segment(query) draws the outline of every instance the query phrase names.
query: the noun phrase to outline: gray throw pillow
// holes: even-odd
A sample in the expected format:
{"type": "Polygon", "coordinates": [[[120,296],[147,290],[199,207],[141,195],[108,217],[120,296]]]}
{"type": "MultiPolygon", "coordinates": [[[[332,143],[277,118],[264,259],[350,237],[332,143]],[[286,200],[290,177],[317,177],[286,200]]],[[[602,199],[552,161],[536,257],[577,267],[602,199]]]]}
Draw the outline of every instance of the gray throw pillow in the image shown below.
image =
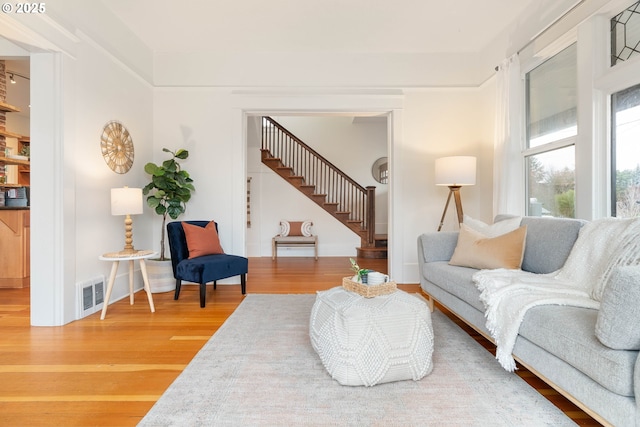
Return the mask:
{"type": "Polygon", "coordinates": [[[612,274],[604,291],[597,319],[595,334],[602,344],[613,349],[622,350],[640,350],[640,266],[618,267],[612,274]]]}

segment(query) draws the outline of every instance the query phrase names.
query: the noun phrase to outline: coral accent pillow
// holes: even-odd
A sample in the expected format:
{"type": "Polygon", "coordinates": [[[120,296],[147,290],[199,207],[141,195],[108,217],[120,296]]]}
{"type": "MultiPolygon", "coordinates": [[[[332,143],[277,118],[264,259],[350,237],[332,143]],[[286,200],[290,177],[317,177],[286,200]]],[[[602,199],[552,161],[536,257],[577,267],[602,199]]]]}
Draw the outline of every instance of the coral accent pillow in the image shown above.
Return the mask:
{"type": "Polygon", "coordinates": [[[215,226],[215,222],[211,221],[204,227],[202,227],[184,222],[181,223],[184,231],[189,253],[189,259],[205,255],[216,254],[223,254],[224,252],[221,246],[218,234],[215,226]]]}
{"type": "Polygon", "coordinates": [[[527,226],[520,227],[515,230],[499,236],[490,238],[470,228],[463,223],[461,227],[456,248],[449,264],[480,269],[495,269],[499,268],[512,269],[520,269],[522,263],[525,247],[527,226]]]}
{"type": "Polygon", "coordinates": [[[289,228],[289,236],[302,236],[302,222],[300,221],[293,221],[289,222],[290,227],[289,228]]]}

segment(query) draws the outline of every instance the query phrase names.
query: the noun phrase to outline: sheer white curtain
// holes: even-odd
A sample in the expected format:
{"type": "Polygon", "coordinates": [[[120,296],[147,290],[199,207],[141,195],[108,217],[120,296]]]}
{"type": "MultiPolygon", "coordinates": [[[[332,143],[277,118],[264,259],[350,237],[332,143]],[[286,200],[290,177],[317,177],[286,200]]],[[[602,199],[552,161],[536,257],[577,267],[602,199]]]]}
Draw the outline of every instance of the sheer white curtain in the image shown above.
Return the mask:
{"type": "Polygon", "coordinates": [[[524,188],[524,161],[521,155],[523,146],[521,129],[523,121],[523,114],[522,95],[523,89],[518,54],[512,56],[502,61],[497,72],[497,90],[494,148],[493,193],[493,212],[494,216],[501,213],[524,215],[525,211],[524,188]]]}

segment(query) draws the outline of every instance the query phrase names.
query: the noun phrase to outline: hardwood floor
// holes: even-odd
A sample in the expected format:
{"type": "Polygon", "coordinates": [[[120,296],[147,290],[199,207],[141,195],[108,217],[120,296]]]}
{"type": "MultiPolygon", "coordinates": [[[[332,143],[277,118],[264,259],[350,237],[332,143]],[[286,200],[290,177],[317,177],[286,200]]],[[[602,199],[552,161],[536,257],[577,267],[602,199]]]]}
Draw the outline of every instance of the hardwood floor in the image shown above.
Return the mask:
{"type": "MultiPolygon", "coordinates": [[[[173,300],[173,292],[154,294],[156,313],[150,313],[144,292],[135,293],[135,305],[130,306],[127,298],[110,305],[105,321],[100,321],[98,313],[61,327],[31,327],[29,323],[29,289],[0,289],[0,426],[135,426],[210,337],[242,301],[239,285],[209,287],[206,308],[200,309],[198,287],[184,285],[178,302],[173,300]]],[[[349,257],[299,258],[278,258],[275,262],[267,257],[249,259],[248,293],[310,293],[340,285],[342,277],[350,275],[349,257]]],[[[581,426],[600,425],[526,370],[517,373],[581,426]]],[[[386,272],[386,260],[365,259],[357,261],[364,267],[386,272]]],[[[490,352],[493,345],[468,327],[461,325],[490,352]]],[[[407,292],[419,292],[419,285],[399,285],[407,292]]]]}

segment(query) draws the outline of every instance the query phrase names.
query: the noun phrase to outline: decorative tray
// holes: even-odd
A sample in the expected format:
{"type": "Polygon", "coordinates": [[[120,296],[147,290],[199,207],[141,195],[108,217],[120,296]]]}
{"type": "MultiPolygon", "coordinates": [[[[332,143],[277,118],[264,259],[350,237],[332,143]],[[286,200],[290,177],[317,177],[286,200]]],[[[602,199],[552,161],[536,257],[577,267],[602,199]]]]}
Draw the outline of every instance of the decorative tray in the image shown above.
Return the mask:
{"type": "Polygon", "coordinates": [[[390,294],[397,290],[397,286],[396,282],[392,281],[384,283],[377,285],[368,285],[352,281],[350,277],[344,277],[342,283],[343,288],[349,291],[357,293],[362,296],[366,298],[372,298],[378,296],[390,294]]]}

